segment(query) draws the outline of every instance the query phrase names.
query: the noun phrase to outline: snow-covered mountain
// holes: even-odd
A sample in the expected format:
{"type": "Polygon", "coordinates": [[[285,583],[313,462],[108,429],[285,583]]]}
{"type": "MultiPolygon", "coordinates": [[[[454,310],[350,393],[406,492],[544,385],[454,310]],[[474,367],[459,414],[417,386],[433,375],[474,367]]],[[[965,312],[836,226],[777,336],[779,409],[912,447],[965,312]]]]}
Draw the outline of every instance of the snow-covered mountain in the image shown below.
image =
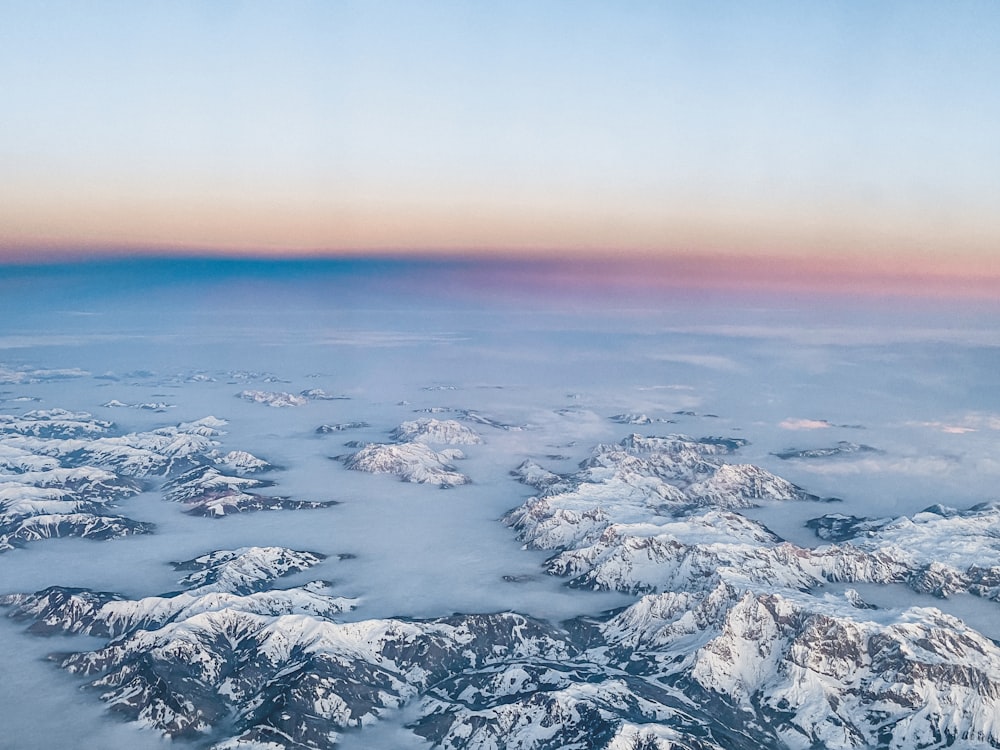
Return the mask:
{"type": "Polygon", "coordinates": [[[725,438],[694,439],[687,436],[647,437],[632,435],[617,445],[599,445],[575,474],[560,476],[528,460],[513,472],[520,480],[538,489],[540,493],[503,517],[529,547],[559,551],[546,565],[550,573],[569,577],[574,585],[634,592],[703,586],[705,576],[715,577],[721,572],[760,581],[779,580],[796,587],[807,587],[822,578],[829,565],[810,552],[784,544],[760,524],[730,511],[766,502],[787,502],[817,499],[800,488],[754,465],[727,463],[723,460],[745,444],[744,440],[725,438]]]}
{"type": "Polygon", "coordinates": [[[249,474],[270,471],[276,467],[264,460],[257,457],[247,451],[235,450],[222,455],[216,456],[214,459],[215,465],[223,467],[241,474],[249,474]]]}
{"type": "Polygon", "coordinates": [[[347,468],[370,473],[386,473],[395,475],[403,481],[425,484],[433,484],[443,488],[452,487],[468,483],[470,478],[457,471],[451,462],[463,458],[464,454],[458,449],[447,449],[437,452],[420,442],[404,442],[402,443],[375,443],[367,445],[344,459],[347,468]]]}
{"type": "Polygon", "coordinates": [[[166,499],[183,504],[186,512],[193,515],[221,517],[235,513],[259,510],[320,508],[334,506],[337,501],[317,501],[262,495],[247,490],[272,486],[275,482],[246,476],[224,474],[213,466],[204,464],[195,467],[165,482],[163,486],[166,499]]]}
{"type": "MultiPolygon", "coordinates": [[[[175,564],[180,590],[133,599],[117,592],[58,586],[0,597],[0,602],[34,634],[78,634],[103,639],[96,649],[53,655],[63,668],[81,676],[118,715],[171,737],[196,739],[215,749],[330,750],[347,733],[380,721],[391,710],[407,705],[415,740],[450,749],[757,750],[854,750],[1000,746],[1000,647],[959,620],[934,608],[878,609],[835,582],[903,584],[942,596],[964,591],[1000,602],[1000,505],[986,504],[961,511],[936,505],[911,517],[879,520],[827,513],[808,522],[826,543],[814,548],[792,545],[740,511],[760,504],[816,503],[817,496],[759,467],[738,461],[742,438],[632,435],[616,444],[599,445],[572,473],[554,472],[529,458],[511,473],[537,493],[502,519],[526,546],[551,552],[542,568],[575,587],[621,591],[637,596],[631,607],[554,624],[509,611],[417,619],[399,617],[356,620],[358,600],[341,596],[322,579],[280,589],[281,578],[336,564],[319,553],[269,545],[217,550],[175,564]]],[[[258,508],[318,507],[324,503],[258,494],[275,483],[261,476],[275,467],[245,451],[221,449],[223,421],[212,418],[126,435],[84,413],[46,411],[10,418],[0,433],[0,520],[7,545],[66,533],[101,538],[153,529],[109,512],[155,480],[163,497],[191,513],[216,516],[258,508]]],[[[477,443],[478,435],[460,422],[426,418],[400,424],[391,443],[364,444],[344,460],[347,467],[445,487],[470,481],[450,464],[463,455],[456,447],[435,451],[427,443],[477,443]]]]}
{"type": "Polygon", "coordinates": [[[646,425],[652,424],[653,420],[647,415],[643,413],[620,413],[610,417],[611,420],[619,424],[646,425]]]}
{"type": "Polygon", "coordinates": [[[770,748],[802,749],[1000,747],[996,715],[1000,707],[1000,648],[956,619],[933,609],[879,610],[867,606],[856,593],[821,596],[786,589],[748,588],[720,582],[708,590],[649,594],[618,614],[572,621],[559,628],[512,613],[417,620],[383,619],[340,623],[337,616],[355,603],[333,595],[321,581],[289,589],[272,588],[281,576],[320,564],[322,556],[280,548],[248,548],[211,553],[177,565],[185,591],[131,601],[117,594],[54,588],[0,599],[37,632],[78,632],[110,639],[103,648],[56,657],[63,668],[84,676],[116,713],[177,738],[225,734],[213,747],[334,748],[343,731],[377,722],[384,711],[410,702],[418,708],[412,731],[442,748],[689,748],[696,750],[770,748]]]}
{"type": "Polygon", "coordinates": [[[902,581],[918,591],[944,597],[960,592],[966,592],[1000,602],[1000,502],[984,503],[962,510],[936,505],[912,516],[893,519],[858,518],[853,516],[827,515],[807,522],[820,537],[838,540],[843,546],[894,559],[908,571],[902,581]]]}
{"type": "Polygon", "coordinates": [[[561,660],[576,652],[556,629],[516,614],[464,615],[425,621],[378,620],[344,623],[335,618],[355,602],[328,594],[321,583],[277,591],[269,586],[280,576],[318,564],[320,555],[278,548],[247,548],[212,553],[176,566],[195,571],[180,581],[192,587],[178,594],[130,601],[116,594],[51,588],[34,594],[5,596],[0,603],[13,608],[14,618],[33,621],[36,632],[78,632],[112,638],[103,648],[58,657],[62,667],[88,678],[114,712],[175,737],[197,736],[224,727],[233,736],[217,747],[236,747],[244,743],[277,742],[279,747],[331,748],[342,730],[375,722],[383,709],[398,706],[448,677],[513,660],[561,660]]]}
{"type": "Polygon", "coordinates": [[[371,426],[369,423],[365,422],[356,421],[354,422],[327,424],[320,425],[315,431],[318,434],[328,434],[350,430],[367,428],[371,426]]]}
{"type": "Polygon", "coordinates": [[[282,408],[296,406],[301,406],[310,402],[308,397],[287,392],[266,391],[251,389],[238,392],[237,397],[252,403],[258,403],[277,408],[282,408]]]}
{"type": "Polygon", "coordinates": [[[439,420],[431,418],[423,418],[404,422],[392,431],[391,436],[395,442],[362,444],[357,452],[341,457],[348,469],[373,473],[384,473],[393,474],[403,481],[448,488],[469,483],[471,479],[458,471],[452,463],[465,457],[459,448],[446,448],[436,452],[428,444],[471,445],[482,443],[481,437],[473,430],[454,420],[439,420]]]}
{"type": "Polygon", "coordinates": [[[777,748],[906,748],[1000,746],[1000,729],[994,719],[1000,706],[1000,648],[958,620],[929,607],[897,611],[872,609],[850,590],[845,597],[811,595],[803,593],[742,590],[723,584],[704,594],[671,593],[651,595],[599,626],[616,663],[626,657],[642,671],[678,687],[695,700],[721,703],[734,718],[754,727],[777,748]]]}
{"type": "Polygon", "coordinates": [[[70,536],[100,540],[154,532],[154,525],[125,517],[116,512],[119,505],[142,490],[142,483],[167,477],[163,487],[166,499],[184,504],[186,513],[216,517],[253,510],[314,508],[332,506],[333,501],[314,501],[261,495],[246,491],[274,483],[245,476],[275,469],[268,462],[240,449],[222,453],[219,447],[225,421],[213,416],[138,433],[117,434],[114,424],[81,412],[53,409],[29,411],[22,415],[0,415],[0,552],[34,541],[70,536]]]}
{"type": "Polygon", "coordinates": [[[835,445],[828,447],[805,449],[788,448],[773,455],[784,460],[793,459],[816,459],[838,457],[849,455],[879,453],[880,451],[872,446],[845,441],[838,441],[835,445]]]}
{"type": "Polygon", "coordinates": [[[482,444],[482,438],[475,431],[455,420],[439,420],[431,418],[423,418],[418,420],[402,422],[391,434],[392,439],[398,442],[417,442],[433,444],[460,445],[482,444]]]}

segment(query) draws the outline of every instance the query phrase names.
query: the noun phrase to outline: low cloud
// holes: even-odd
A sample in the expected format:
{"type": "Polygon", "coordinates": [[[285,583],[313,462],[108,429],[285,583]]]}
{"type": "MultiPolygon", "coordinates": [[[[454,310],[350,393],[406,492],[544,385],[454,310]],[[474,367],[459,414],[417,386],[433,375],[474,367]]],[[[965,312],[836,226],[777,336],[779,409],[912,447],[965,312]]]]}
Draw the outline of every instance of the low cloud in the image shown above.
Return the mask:
{"type": "Polygon", "coordinates": [[[916,476],[939,476],[954,470],[961,463],[957,457],[945,456],[928,456],[926,457],[909,457],[869,458],[851,461],[845,461],[803,464],[801,470],[820,475],[854,475],[884,473],[895,473],[916,476]]]}
{"type": "Polygon", "coordinates": [[[933,429],[949,434],[962,434],[984,430],[1000,430],[1000,417],[994,414],[970,413],[958,418],[945,421],[927,421],[909,422],[908,425],[933,429]]]}
{"type": "Polygon", "coordinates": [[[779,423],[779,427],[788,430],[808,430],[825,429],[832,426],[827,420],[821,420],[794,418],[788,418],[779,423]]]}

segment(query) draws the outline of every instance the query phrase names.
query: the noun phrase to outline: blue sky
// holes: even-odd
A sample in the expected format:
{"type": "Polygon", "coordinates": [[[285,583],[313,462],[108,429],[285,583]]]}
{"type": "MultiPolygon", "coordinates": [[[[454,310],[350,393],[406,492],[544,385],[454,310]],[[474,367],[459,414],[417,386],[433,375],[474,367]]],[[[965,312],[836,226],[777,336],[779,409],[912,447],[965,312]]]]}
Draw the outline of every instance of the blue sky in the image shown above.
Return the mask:
{"type": "Polygon", "coordinates": [[[675,253],[880,258],[888,265],[949,259],[979,267],[996,256],[1000,234],[1000,53],[995,42],[1000,6],[989,2],[922,3],[403,2],[2,2],[0,6],[0,123],[0,245],[8,255],[74,247],[212,249],[236,252],[351,252],[424,251],[655,256],[675,253]]]}

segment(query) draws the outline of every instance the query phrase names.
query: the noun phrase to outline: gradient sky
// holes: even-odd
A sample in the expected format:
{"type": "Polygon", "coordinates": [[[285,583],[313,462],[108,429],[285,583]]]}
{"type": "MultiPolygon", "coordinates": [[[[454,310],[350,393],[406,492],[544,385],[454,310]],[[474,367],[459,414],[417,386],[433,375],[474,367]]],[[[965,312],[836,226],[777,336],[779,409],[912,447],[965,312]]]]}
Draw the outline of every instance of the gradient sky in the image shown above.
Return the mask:
{"type": "Polygon", "coordinates": [[[581,256],[795,258],[800,263],[864,264],[922,274],[998,275],[1000,230],[1000,2],[378,2],[56,2],[0,2],[0,257],[24,259],[59,252],[149,251],[309,253],[435,252],[581,256]]]}

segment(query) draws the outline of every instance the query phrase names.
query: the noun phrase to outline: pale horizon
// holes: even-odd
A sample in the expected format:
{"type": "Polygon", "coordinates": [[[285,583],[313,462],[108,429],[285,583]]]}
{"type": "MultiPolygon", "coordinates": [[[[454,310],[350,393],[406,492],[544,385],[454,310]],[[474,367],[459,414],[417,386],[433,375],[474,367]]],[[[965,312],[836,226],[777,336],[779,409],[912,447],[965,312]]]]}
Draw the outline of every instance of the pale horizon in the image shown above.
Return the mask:
{"type": "Polygon", "coordinates": [[[619,262],[653,268],[702,261],[708,275],[729,259],[766,285],[772,272],[808,287],[863,278],[863,287],[933,287],[936,294],[998,289],[1000,170],[999,53],[989,33],[1000,16],[994,3],[763,4],[752,9],[729,1],[697,8],[674,3],[575,3],[483,5],[378,3],[88,4],[10,4],[0,38],[5,136],[0,147],[0,263],[48,262],[105,256],[422,257],[619,262]]]}

